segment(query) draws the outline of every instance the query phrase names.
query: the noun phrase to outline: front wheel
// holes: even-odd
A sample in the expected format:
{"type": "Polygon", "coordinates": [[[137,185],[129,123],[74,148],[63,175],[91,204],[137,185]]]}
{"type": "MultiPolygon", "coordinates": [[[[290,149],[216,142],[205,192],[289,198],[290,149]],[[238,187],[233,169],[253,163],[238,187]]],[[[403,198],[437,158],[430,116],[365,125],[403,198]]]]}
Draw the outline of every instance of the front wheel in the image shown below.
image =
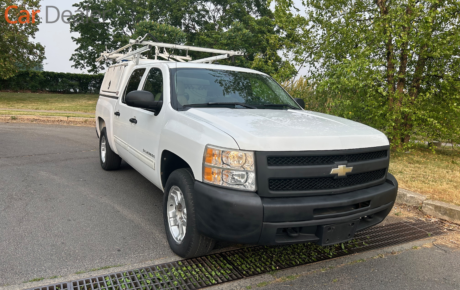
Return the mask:
{"type": "Polygon", "coordinates": [[[194,199],[193,201],[194,179],[190,169],[178,169],[171,174],[168,179],[166,184],[163,205],[163,211],[165,228],[168,242],[172,251],[181,257],[186,258],[190,258],[204,255],[209,253],[214,247],[216,241],[199,233],[196,226],[194,199]]]}

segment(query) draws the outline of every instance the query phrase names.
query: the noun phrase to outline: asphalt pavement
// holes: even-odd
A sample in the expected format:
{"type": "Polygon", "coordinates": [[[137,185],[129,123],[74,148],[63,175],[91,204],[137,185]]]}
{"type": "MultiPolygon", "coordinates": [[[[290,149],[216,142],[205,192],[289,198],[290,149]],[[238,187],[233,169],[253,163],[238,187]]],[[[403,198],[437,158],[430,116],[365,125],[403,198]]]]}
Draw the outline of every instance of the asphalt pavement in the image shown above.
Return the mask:
{"type": "MultiPolygon", "coordinates": [[[[108,266],[148,264],[154,261],[178,259],[169,248],[165,235],[162,214],[162,192],[124,162],[120,171],[107,172],[101,169],[98,157],[98,141],[94,128],[51,125],[8,123],[0,123],[0,288],[20,285],[16,289],[28,287],[25,281],[61,276],[65,279],[73,274],[108,266]]],[[[383,259],[348,266],[297,278],[287,283],[275,283],[261,286],[268,289],[383,289],[460,289],[460,252],[431,248],[406,253],[383,259]]],[[[347,257],[315,264],[311,267],[326,267],[347,257]]],[[[232,245],[219,242],[218,249],[232,245]]],[[[386,222],[399,219],[393,215],[386,222]]],[[[92,272],[80,275],[93,276],[92,272]]]]}
{"type": "Polygon", "coordinates": [[[34,279],[66,275],[99,267],[142,262],[174,256],[167,243],[165,236],[162,213],[162,192],[124,162],[120,171],[107,172],[101,169],[98,157],[98,139],[94,128],[29,124],[0,123],[0,285],[11,285],[34,279]]]}
{"type": "Polygon", "coordinates": [[[364,260],[357,259],[339,267],[326,268],[297,278],[293,276],[287,276],[274,283],[262,287],[263,284],[258,284],[261,290],[273,290],[277,289],[296,290],[318,289],[329,290],[345,290],[370,289],[374,290],[405,289],[456,290],[460,289],[460,251],[456,251],[449,248],[439,248],[432,246],[428,248],[409,249],[402,252],[364,260]]]}

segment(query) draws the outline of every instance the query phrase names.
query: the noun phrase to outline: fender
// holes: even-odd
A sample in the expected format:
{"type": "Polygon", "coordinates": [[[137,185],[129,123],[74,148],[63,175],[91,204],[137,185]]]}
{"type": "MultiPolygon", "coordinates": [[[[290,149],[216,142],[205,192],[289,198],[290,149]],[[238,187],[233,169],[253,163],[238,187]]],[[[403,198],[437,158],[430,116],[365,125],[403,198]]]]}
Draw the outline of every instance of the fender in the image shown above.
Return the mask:
{"type": "MultiPolygon", "coordinates": [[[[119,154],[117,149],[115,139],[114,141],[113,127],[114,109],[115,105],[118,100],[109,98],[99,97],[96,108],[96,121],[100,116],[105,122],[106,128],[108,141],[111,148],[116,154],[119,154]]],[[[97,128],[99,133],[100,136],[100,128],[97,128]]]]}
{"type": "MultiPolygon", "coordinates": [[[[177,155],[187,162],[191,167],[193,173],[196,180],[202,181],[202,170],[203,156],[206,145],[218,145],[222,147],[233,149],[239,149],[238,145],[234,139],[226,133],[219,129],[207,123],[189,117],[182,112],[172,111],[175,117],[171,117],[165,125],[161,133],[161,137],[159,147],[159,155],[165,150],[170,151],[177,155]]],[[[159,184],[154,184],[161,188],[161,178],[159,184]]],[[[161,168],[161,164],[157,164],[158,168],[161,168]]]]}

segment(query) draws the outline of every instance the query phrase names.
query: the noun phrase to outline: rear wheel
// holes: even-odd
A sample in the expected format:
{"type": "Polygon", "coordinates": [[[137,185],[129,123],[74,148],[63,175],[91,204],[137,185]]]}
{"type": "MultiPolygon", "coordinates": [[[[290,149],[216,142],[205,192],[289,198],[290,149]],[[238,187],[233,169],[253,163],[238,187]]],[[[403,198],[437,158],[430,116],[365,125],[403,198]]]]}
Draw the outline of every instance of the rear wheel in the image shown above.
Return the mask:
{"type": "Polygon", "coordinates": [[[214,247],[216,241],[199,233],[196,226],[195,213],[195,209],[193,197],[193,191],[194,179],[190,169],[178,169],[171,174],[168,179],[165,188],[163,212],[165,228],[168,242],[173,252],[184,258],[188,258],[200,256],[208,254],[214,247]]]}
{"type": "Polygon", "coordinates": [[[101,131],[100,142],[99,147],[99,151],[101,167],[105,170],[108,171],[115,170],[119,169],[121,162],[121,158],[114,152],[112,150],[108,141],[106,130],[105,126],[101,131]]]}

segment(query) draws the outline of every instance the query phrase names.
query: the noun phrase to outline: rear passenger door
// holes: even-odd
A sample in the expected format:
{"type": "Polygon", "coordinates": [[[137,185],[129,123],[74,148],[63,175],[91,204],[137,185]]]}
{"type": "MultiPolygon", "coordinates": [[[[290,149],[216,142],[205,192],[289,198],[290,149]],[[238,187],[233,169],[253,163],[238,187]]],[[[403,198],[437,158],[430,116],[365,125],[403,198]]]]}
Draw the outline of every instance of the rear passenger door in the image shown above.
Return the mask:
{"type": "Polygon", "coordinates": [[[135,167],[134,163],[137,161],[135,149],[133,151],[136,141],[137,130],[136,117],[136,108],[131,107],[126,104],[125,97],[129,92],[138,90],[147,68],[138,68],[133,71],[121,97],[118,102],[115,108],[114,128],[114,137],[117,148],[121,157],[131,165],[135,167]]]}

